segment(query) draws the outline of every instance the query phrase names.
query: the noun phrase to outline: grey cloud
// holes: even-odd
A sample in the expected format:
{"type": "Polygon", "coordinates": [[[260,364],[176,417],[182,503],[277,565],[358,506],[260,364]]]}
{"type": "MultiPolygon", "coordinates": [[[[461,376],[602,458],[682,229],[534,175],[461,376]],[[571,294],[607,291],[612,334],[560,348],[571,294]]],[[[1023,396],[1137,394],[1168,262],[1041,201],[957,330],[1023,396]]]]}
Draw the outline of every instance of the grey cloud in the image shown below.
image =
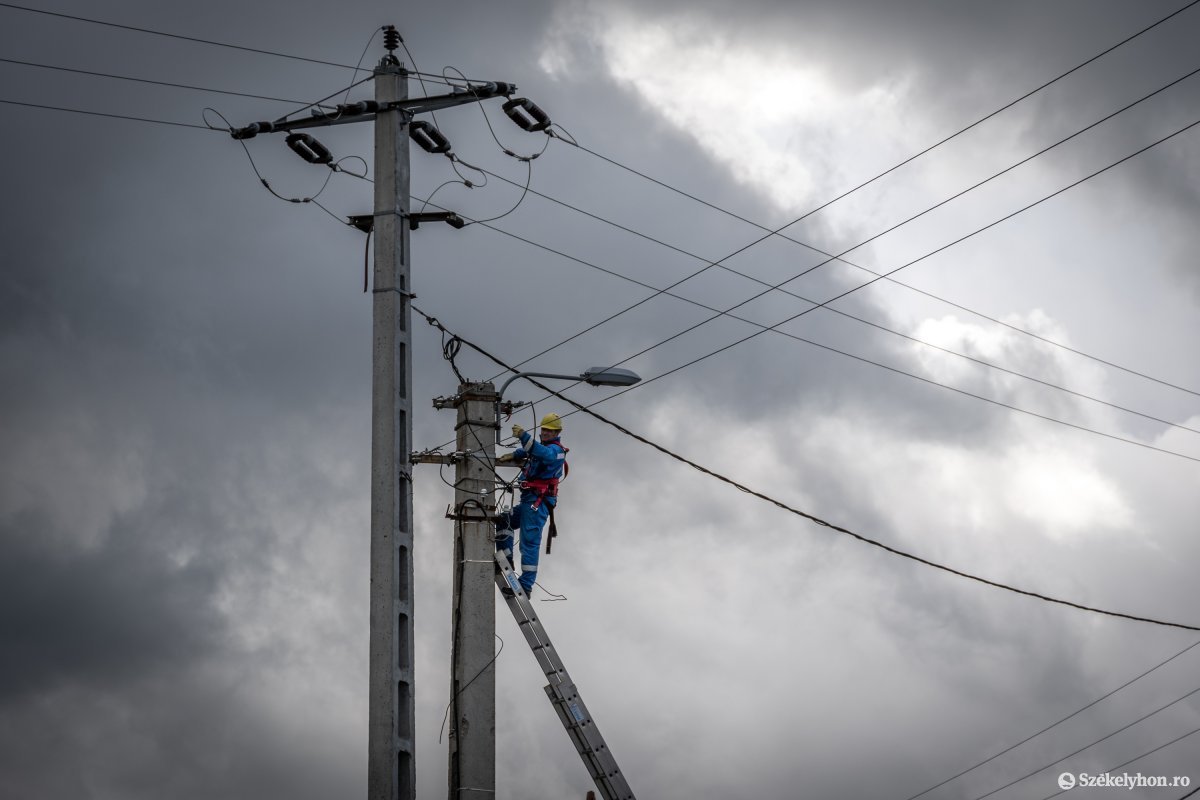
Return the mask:
{"type": "Polygon", "coordinates": [[[174,565],[164,552],[144,548],[144,541],[158,537],[165,520],[118,519],[98,549],[69,552],[54,547],[47,520],[34,512],[9,518],[4,527],[5,554],[0,579],[0,606],[3,610],[2,634],[6,650],[5,667],[0,676],[0,702],[12,702],[15,697],[29,693],[42,694],[65,687],[85,686],[98,691],[113,691],[157,671],[177,669],[217,645],[223,627],[210,605],[218,579],[217,565],[200,560],[181,566],[174,565]]]}

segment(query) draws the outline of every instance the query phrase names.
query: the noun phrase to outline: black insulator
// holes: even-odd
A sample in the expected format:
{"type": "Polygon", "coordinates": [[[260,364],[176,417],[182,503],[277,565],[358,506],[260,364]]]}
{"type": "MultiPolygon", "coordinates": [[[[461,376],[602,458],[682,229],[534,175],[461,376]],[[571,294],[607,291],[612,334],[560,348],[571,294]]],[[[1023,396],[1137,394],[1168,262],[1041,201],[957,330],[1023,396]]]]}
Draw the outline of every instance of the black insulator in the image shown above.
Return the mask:
{"type": "Polygon", "coordinates": [[[358,115],[362,114],[375,113],[380,110],[380,103],[371,99],[348,104],[337,104],[336,109],[338,115],[358,115]]]}
{"type": "Polygon", "coordinates": [[[450,141],[435,127],[426,121],[415,121],[410,123],[409,130],[411,139],[427,152],[437,154],[449,152],[451,148],[450,141]]]}
{"type": "Polygon", "coordinates": [[[530,100],[526,98],[513,98],[503,104],[502,109],[514,122],[523,129],[531,132],[544,131],[552,124],[549,116],[530,100]]]}
{"type": "Polygon", "coordinates": [[[231,134],[234,139],[245,139],[254,138],[257,134],[271,132],[275,129],[273,123],[266,121],[260,121],[236,130],[231,134]]]}
{"type": "Polygon", "coordinates": [[[388,25],[383,27],[384,33],[384,48],[390,52],[394,51],[399,47],[402,40],[400,35],[396,28],[392,25],[388,25]]]}
{"type": "Polygon", "coordinates": [[[330,164],[333,159],[332,153],[322,144],[308,133],[290,133],[286,139],[286,144],[304,160],[313,164],[330,164]]]}

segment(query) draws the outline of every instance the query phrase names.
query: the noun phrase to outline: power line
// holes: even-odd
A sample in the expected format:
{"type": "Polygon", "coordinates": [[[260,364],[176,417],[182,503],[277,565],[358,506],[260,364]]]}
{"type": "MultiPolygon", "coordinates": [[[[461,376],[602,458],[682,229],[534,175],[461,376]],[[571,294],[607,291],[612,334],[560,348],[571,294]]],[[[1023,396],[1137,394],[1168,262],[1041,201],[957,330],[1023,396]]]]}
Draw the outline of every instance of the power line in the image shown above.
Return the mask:
{"type": "MultiPolygon", "coordinates": [[[[836,353],[860,360],[866,363],[906,375],[913,378],[961,393],[974,398],[979,399],[1016,411],[1029,414],[1049,421],[1056,422],[1088,432],[1094,433],[1121,441],[1147,447],[1166,453],[1174,455],[1182,455],[1171,451],[1152,447],[1143,443],[1121,437],[1115,436],[1074,424],[1032,412],[998,401],[951,387],[944,384],[891,367],[851,354],[845,352],[831,347],[796,336],[787,333],[782,331],[776,331],[782,334],[806,343],[829,350],[836,353]]],[[[906,338],[944,351],[974,361],[983,365],[995,368],[1045,385],[1049,387],[1058,389],[1108,406],[1153,420],[1154,421],[1191,431],[1192,429],[1169,421],[1160,419],[1146,414],[1095,398],[1088,395],[1058,386],[1042,380],[1023,375],[1014,371],[1005,368],[990,364],[989,363],[963,354],[957,353],[951,350],[927,343],[919,339],[889,329],[885,327],[837,310],[837,309],[830,308],[828,309],[844,316],[847,316],[858,321],[881,329],[906,338]]],[[[192,125],[185,123],[181,123],[137,117],[99,112],[92,112],[62,107],[27,103],[23,103],[16,101],[0,100],[2,102],[18,105],[54,110],[66,111],[74,113],[88,114],[92,115],[146,122],[187,127],[201,128],[204,126],[192,125]]],[[[682,297],[666,292],[672,296],[695,304],[711,311],[716,311],[718,315],[725,314],[729,312],[722,312],[709,306],[692,301],[682,297]]],[[[86,73],[89,74],[97,74],[106,77],[112,77],[151,83],[162,83],[155,81],[143,81],[143,79],[133,78],[129,78],[122,76],[118,76],[106,75],[102,73],[86,73]]],[[[794,294],[785,290],[785,292],[806,301],[814,304],[813,308],[807,309],[804,313],[819,307],[827,307],[826,304],[816,304],[812,301],[794,294]]],[[[742,275],[765,285],[765,283],[735,270],[729,270],[737,274],[742,275]]],[[[577,259],[572,259],[596,269],[602,269],[593,264],[577,259]]],[[[634,280],[609,270],[602,270],[604,271],[627,280],[634,280]]],[[[221,91],[219,90],[211,90],[200,87],[183,86],[180,88],[185,88],[198,89],[204,91],[221,91]]],[[[751,321],[735,315],[730,315],[735,319],[757,325],[751,321]]],[[[49,66],[47,65],[33,64],[29,62],[13,62],[18,63],[27,64],[33,66],[49,66]]],[[[672,247],[652,237],[651,237],[646,237],[665,246],[672,247]]],[[[76,72],[85,72],[78,70],[71,70],[67,68],[51,67],[47,67],[53,69],[65,69],[76,72]]],[[[648,383],[661,377],[665,377],[665,374],[661,375],[644,382],[648,383]]],[[[635,280],[634,282],[652,289],[653,287],[635,280]]],[[[525,241],[536,246],[541,246],[528,240],[522,239],[522,241],[525,241]]],[[[508,233],[493,227],[493,230],[503,233],[508,233]]],[[[503,180],[507,180],[502,177],[489,172],[491,174],[503,180]]],[[[684,253],[688,252],[677,248],[672,248],[684,253]]],[[[771,329],[760,325],[759,327],[764,327],[764,331],[759,331],[764,333],[766,329],[771,329]]],[[[0,59],[0,61],[13,61],[9,59],[0,59]]],[[[162,84],[164,85],[181,86],[176,84],[162,84]]],[[[702,258],[693,254],[689,254],[696,258],[702,258]]],[[[334,215],[334,218],[340,222],[341,220],[334,215]]],[[[284,100],[283,102],[300,102],[298,101],[288,101],[284,100]]],[[[656,290],[660,293],[663,293],[663,290],[656,290]]],[[[682,366],[688,366],[695,361],[682,366]]],[[[274,99],[278,100],[280,98],[266,98],[269,99],[274,99]]],[[[541,196],[545,197],[547,196],[537,193],[541,196]]],[[[673,371],[679,371],[680,367],[673,371]]],[[[489,224],[485,227],[492,227],[489,224]]],[[[325,213],[330,213],[327,209],[325,213]]],[[[687,330],[694,329],[695,326],[687,330]]],[[[736,341],[734,344],[741,343],[736,341]]],[[[552,200],[554,198],[546,198],[552,200]]],[[[571,208],[575,207],[567,205],[571,208]]],[[[562,202],[555,200],[555,202],[562,202]]],[[[644,234],[637,234],[644,236],[644,234]]],[[[522,237],[515,237],[520,239],[522,237]]],[[[561,253],[559,255],[566,255],[561,253]]],[[[827,303],[832,301],[825,301],[827,303]]],[[[784,320],[786,322],[791,320],[784,320]]],[[[778,323],[781,325],[785,323],[778,323]]],[[[1181,456],[1186,458],[1188,456],[1181,456]]],[[[343,90],[339,90],[339,93],[343,90]]],[[[727,267],[722,268],[729,269],[727,267]]],[[[642,351],[643,353],[648,351],[642,351]]],[[[598,217],[598,219],[603,219],[598,217]]]]}
{"type": "MultiPolygon", "coordinates": [[[[1200,391],[1193,390],[1147,374],[1088,353],[1013,324],[981,312],[892,277],[884,276],[884,280],[987,321],[1112,368],[1195,396],[1200,396],[1200,391]]],[[[581,150],[656,184],[763,231],[771,231],[768,227],[675,187],[575,142],[568,142],[581,150]]],[[[798,239],[779,232],[778,237],[828,258],[834,255],[798,239]]],[[[859,270],[878,276],[879,272],[837,256],[837,261],[859,270]]]]}
{"type": "MultiPolygon", "coordinates": [[[[898,229],[1009,172],[1177,84],[1200,72],[1198,68],[1082,128],[1033,154],[903,220],[841,252],[765,289],[701,322],[684,329],[642,352],[646,352],[705,325],[730,311],[745,305],[800,278],[845,255],[898,229]]],[[[814,310],[828,305],[833,302],[917,263],[990,227],[986,227],[945,246],[883,274],[879,274],[855,287],[818,304],[783,322],[789,322],[814,310]]],[[[696,271],[676,281],[666,288],[674,288],[748,249],[768,237],[762,237],[731,254],[696,271]]],[[[615,319],[664,293],[663,289],[613,314],[586,330],[592,330],[615,319]]],[[[543,355],[584,332],[580,332],[536,354],[533,358],[543,355]]],[[[1028,206],[1010,216],[1023,212],[1033,206],[1028,206]]],[[[1086,180],[1100,173],[1093,173],[1082,180],[1086,180]]],[[[1105,169],[1128,160],[1130,156],[1105,169]]],[[[997,224],[1010,217],[1005,217],[992,224],[997,224]]],[[[1072,188],[1077,183],[1065,188],[1072,188]]]]}
{"type": "MultiPolygon", "coordinates": [[[[1136,762],[1179,742],[1199,732],[1200,728],[1196,728],[1189,732],[1179,736],[1134,758],[1117,765],[1106,768],[1103,772],[1109,774],[1117,770],[1136,762]]],[[[1179,800],[1185,800],[1200,791],[1200,786],[1179,798],[1179,800]]],[[[1062,794],[1069,790],[1065,789],[1048,796],[1041,800],[1049,800],[1062,794]]]]}
{"type": "Polygon", "coordinates": [[[4,99],[0,99],[0,103],[42,109],[51,110],[103,117],[190,128],[208,131],[216,130],[207,126],[187,123],[117,114],[103,112],[89,111],[72,108],[23,102],[4,99]]]}
{"type": "MultiPolygon", "coordinates": [[[[890,546],[800,510],[701,465],[620,425],[531,377],[526,378],[537,387],[599,421],[673,459],[746,493],[814,523],[917,563],[989,586],[1040,600],[1102,615],[1162,626],[1200,632],[1200,627],[1100,609],[1018,588],[955,569],[890,546]]],[[[508,371],[516,372],[517,370],[481,347],[449,330],[439,321],[413,305],[412,310],[424,317],[428,323],[443,333],[457,337],[461,342],[508,371]]]]}
{"type": "Polygon", "coordinates": [[[1200,645],[1199,640],[1100,697],[1090,702],[1073,712],[1010,746],[916,794],[905,800],[915,800],[976,769],[989,763],[1026,743],[1075,717],[1185,654],[1200,645]]]}
{"type": "MultiPolygon", "coordinates": [[[[885,277],[913,265],[1006,221],[1095,177],[1200,124],[1199,119],[1115,162],[980,228],[879,276],[885,277]]],[[[789,317],[771,326],[767,327],[654,377],[642,381],[604,399],[608,400],[632,390],[642,388],[657,380],[737,346],[770,330],[774,330],[814,310],[862,288],[874,281],[869,281],[834,297],[817,306],[812,307],[789,317]]],[[[737,304],[711,318],[698,323],[628,357],[610,366],[616,366],[630,360],[685,334],[706,323],[748,302],[748,300],[737,304]]],[[[1137,443],[1149,449],[1158,449],[1151,446],[1137,443]]],[[[1121,439],[1108,434],[1100,434],[1112,438],[1121,439]]],[[[1192,460],[1200,460],[1187,456],[1180,456],[1192,460]]],[[[784,280],[779,286],[789,282],[784,280]]]]}
{"type": "MultiPolygon", "coordinates": [[[[939,382],[932,379],[815,341],[778,328],[801,314],[771,326],[718,309],[674,293],[666,292],[671,297],[758,328],[754,333],[653,377],[644,379],[638,383],[614,393],[590,405],[597,405],[666,377],[727,350],[768,331],[877,367],[984,402],[1071,428],[1169,455],[1200,462],[1200,458],[1191,456],[1136,440],[1108,433],[1039,413],[939,382]]],[[[484,222],[478,222],[460,213],[463,219],[509,237],[596,270],[648,288],[652,287],[638,280],[531,240],[484,222]]],[[[610,366],[623,364],[665,343],[664,340],[644,349],[610,366]]],[[[448,210],[431,201],[429,205],[442,210],[448,210]]],[[[681,335],[704,323],[699,323],[675,336],[681,335]]]]}
{"type": "Polygon", "coordinates": [[[259,54],[348,69],[355,69],[349,65],[285,53],[249,47],[146,28],[121,24],[90,18],[28,7],[0,1],[0,7],[40,14],[65,19],[108,27],[170,38],[259,54]]]}
{"type": "MultiPolygon", "coordinates": [[[[1078,397],[1155,422],[1199,434],[1199,430],[1116,404],[958,351],[932,343],[831,306],[825,305],[824,310],[930,348],[1078,397]]],[[[551,202],[696,260],[709,263],[705,257],[575,206],[562,200],[522,185],[506,177],[482,168],[476,168],[483,173],[551,202]]],[[[719,264],[720,269],[764,286],[771,286],[768,282],[723,264],[719,264]]],[[[780,292],[818,307],[819,302],[781,287],[780,292]]],[[[663,291],[667,295],[712,311],[718,310],[669,291],[663,291]]],[[[612,271],[605,272],[657,291],[654,287],[612,271]]],[[[596,327],[597,323],[555,346],[560,346],[596,327]]],[[[594,265],[580,259],[572,259],[586,266],[599,269],[594,265]]],[[[530,245],[541,246],[524,238],[516,237],[530,245]]],[[[729,315],[736,320],[751,322],[735,315],[729,315]]],[[[531,358],[518,363],[518,368],[533,358],[531,358]]]]}
{"type": "MultiPolygon", "coordinates": [[[[1027,205],[915,259],[895,268],[875,279],[876,280],[899,271],[913,265],[983,232],[1089,180],[1200,124],[1199,119],[1086,176],[1075,181],[1027,205]]],[[[874,281],[870,281],[842,293],[822,303],[811,307],[770,326],[762,326],[749,320],[743,320],[761,328],[755,332],[658,375],[615,393],[599,402],[605,402],[630,391],[642,388],[658,380],[709,358],[759,336],[768,331],[777,331],[779,327],[864,287],[874,281]]],[[[1095,430],[1061,420],[1027,411],[951,387],[946,387],[958,392],[1035,416],[1112,439],[1129,443],[1148,449],[1173,455],[1193,461],[1200,461],[1200,458],[1189,456],[1144,443],[1095,430]]],[[[700,322],[621,360],[610,366],[616,366],[627,362],[683,335],[720,316],[725,315],[750,301],[746,300],[722,311],[718,311],[714,316],[700,322]]],[[[808,340],[802,340],[820,347],[828,347],[808,340]]],[[[777,288],[793,279],[789,279],[771,288],[777,288]]],[[[930,383],[936,382],[917,376],[912,376],[930,383]]],[[[519,238],[497,228],[492,228],[505,234],[519,238]]],[[[897,372],[903,372],[895,368],[879,365],[897,372]]],[[[771,290],[765,290],[754,297],[760,296],[771,290]]],[[[607,319],[596,324],[603,324],[607,319]]]]}
{"type": "Polygon", "coordinates": [[[1034,775],[1082,752],[1130,728],[1172,706],[1200,692],[1200,688],[1196,688],[1178,698],[1131,722],[1097,740],[1068,754],[982,795],[977,796],[973,800],[983,800],[1034,775]]]}
{"type": "MultiPolygon", "coordinates": [[[[774,235],[779,236],[802,246],[810,247],[802,242],[782,235],[783,230],[869,185],[990,119],[1138,37],[1194,6],[1199,0],[1193,1],[1043,84],[868,180],[848,190],[804,214],[781,228],[770,229],[649,176],[581,145],[573,139],[559,138],[598,158],[702,204],[768,232],[766,236],[757,239],[748,246],[752,246],[774,235]]],[[[1196,395],[1200,393],[1177,386],[1100,359],[1094,359],[1107,365],[1174,388],[1196,395]]],[[[991,320],[1089,358],[1094,357],[1053,341],[1008,324],[991,320]]],[[[895,281],[899,284],[932,297],[933,295],[895,281]]],[[[970,313],[978,313],[964,307],[950,303],[970,313]]],[[[739,250],[726,258],[730,258],[743,251],[739,250]]]]}
{"type": "Polygon", "coordinates": [[[303,101],[204,87],[101,72],[92,71],[0,57],[0,62],[85,75],[161,86],[173,88],[179,88],[210,93],[293,104],[303,103],[303,101]]]}

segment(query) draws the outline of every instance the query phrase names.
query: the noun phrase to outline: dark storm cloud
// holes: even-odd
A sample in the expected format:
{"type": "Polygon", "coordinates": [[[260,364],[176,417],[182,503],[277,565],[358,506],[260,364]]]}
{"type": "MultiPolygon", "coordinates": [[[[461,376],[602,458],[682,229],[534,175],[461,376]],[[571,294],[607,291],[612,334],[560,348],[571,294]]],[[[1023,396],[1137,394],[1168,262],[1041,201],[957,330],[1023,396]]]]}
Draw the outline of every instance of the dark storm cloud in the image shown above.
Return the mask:
{"type": "Polygon", "coordinates": [[[0,564],[0,637],[4,641],[5,657],[0,672],[0,705],[21,697],[77,687],[100,692],[116,692],[158,672],[176,670],[218,646],[224,627],[211,605],[222,566],[199,557],[181,565],[173,562],[163,548],[156,545],[171,526],[170,515],[143,511],[116,518],[98,546],[70,549],[61,547],[62,536],[48,530],[53,523],[38,512],[11,515],[0,529],[5,554],[0,564]]]}
{"type": "MultiPolygon", "coordinates": [[[[8,115],[3,137],[13,143],[0,289],[0,476],[0,635],[3,647],[0,787],[11,796],[233,797],[361,795],[365,768],[365,599],[370,295],[360,295],[363,239],[310,205],[281,203],[264,192],[239,146],[218,134],[26,112],[8,115]]],[[[927,786],[1141,665],[1160,642],[1070,617],[991,597],[816,530],[575,417],[567,430],[577,468],[563,504],[566,544],[547,565],[546,580],[572,597],[546,614],[627,769],[651,795],[886,796],[927,786]]],[[[1120,482],[1152,533],[1105,549],[1084,534],[1052,546],[1000,499],[972,518],[973,483],[1004,483],[1006,445],[1069,441],[984,404],[768,333],[599,409],[713,466],[881,539],[1047,590],[1172,618],[1195,603],[1187,578],[1189,501],[1153,462],[1132,457],[1120,482]]],[[[398,23],[424,71],[452,63],[474,76],[514,81],[586,145],[768,225],[788,220],[762,188],[737,181],[649,102],[612,78],[590,33],[553,27],[567,3],[471,4],[462,9],[369,7],[331,16],[322,4],[174,8],[130,2],[103,11],[118,20],[353,63],[375,25],[398,23]],[[549,32],[574,46],[578,73],[558,78],[540,71],[549,32]]],[[[787,3],[628,6],[650,20],[700,19],[740,48],[783,47],[824,65],[839,89],[853,90],[898,74],[910,78],[909,110],[948,132],[1169,11],[1136,4],[787,3]]],[[[482,229],[423,226],[412,239],[417,303],[469,338],[514,362],[650,293],[482,229]]],[[[49,22],[6,17],[23,57],[238,89],[314,98],[345,84],[346,72],[49,22]]],[[[715,259],[762,234],[554,141],[534,165],[532,187],[715,259]]],[[[447,488],[428,469],[417,472],[420,796],[442,792],[449,585],[447,488]]],[[[501,618],[501,796],[580,796],[589,786],[544,697],[519,637],[501,618]]],[[[703,265],[531,198],[496,224],[660,287],[703,265]]],[[[25,71],[3,73],[12,97],[196,122],[201,105],[216,105],[237,124],[284,110],[261,101],[200,97],[25,71]]],[[[1170,72],[1187,48],[1167,37],[1133,57],[1017,114],[1010,127],[1034,143],[1105,99],[1106,82],[1132,92],[1170,72]]],[[[563,373],[626,356],[707,316],[707,312],[661,297],[529,365],[563,373]]],[[[413,346],[415,447],[448,441],[452,425],[427,400],[455,389],[435,331],[418,322],[413,346]]],[[[909,344],[815,312],[786,329],[919,374],[932,367],[909,344]]],[[[459,155],[523,183],[526,169],[500,153],[475,109],[438,114],[459,155]]],[[[324,177],[268,136],[247,143],[262,172],[282,194],[310,194],[324,177]]],[[[721,319],[635,362],[652,376],[754,331],[721,319]]],[[[1051,413],[1082,413],[1079,406],[970,367],[963,386],[1051,413]]],[[[773,283],[814,262],[799,247],[773,241],[730,263],[773,283]]],[[[484,188],[444,187],[436,200],[480,218],[507,211],[520,192],[496,181],[484,188]]],[[[763,288],[712,270],[679,292],[722,309],[763,288]]],[[[1071,371],[1044,348],[1010,342],[1004,356],[1044,378],[1065,379],[1071,371]]],[[[322,199],[338,215],[370,210],[370,187],[339,175],[322,199]]],[[[906,330],[895,295],[862,293],[845,307],[906,330]]],[[[453,176],[444,159],[413,150],[414,190],[430,191],[453,176]]],[[[369,130],[345,125],[318,136],[339,155],[371,153],[369,130]]],[[[1187,178],[1167,163],[1161,202],[1189,224],[1187,178]]],[[[544,142],[491,114],[503,145],[531,154],[544,142]]],[[[828,248],[848,234],[820,216],[795,235],[828,248]]],[[[745,310],[772,323],[800,301],[772,298],[745,310]]],[[[499,370],[464,347],[458,365],[473,378],[499,370]]],[[[801,287],[820,298],[846,284],[835,272],[801,287]]],[[[1000,299],[988,309],[1000,315],[1039,307],[1000,299]]],[[[697,63],[693,90],[703,99],[706,65],[697,63]]],[[[603,394],[583,387],[571,394],[587,403],[603,394]]],[[[509,396],[541,396],[518,382],[509,396]]]]}

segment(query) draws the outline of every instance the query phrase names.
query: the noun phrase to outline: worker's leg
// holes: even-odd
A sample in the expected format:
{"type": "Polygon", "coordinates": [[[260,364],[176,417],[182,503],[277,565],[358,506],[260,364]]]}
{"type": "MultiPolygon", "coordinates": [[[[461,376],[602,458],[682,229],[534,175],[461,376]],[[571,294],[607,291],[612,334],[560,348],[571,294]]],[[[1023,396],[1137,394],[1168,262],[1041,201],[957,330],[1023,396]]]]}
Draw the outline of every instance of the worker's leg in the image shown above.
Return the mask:
{"type": "Polygon", "coordinates": [[[496,522],[496,549],[503,552],[510,563],[513,564],[513,529],[520,529],[521,523],[521,508],[519,504],[507,514],[501,516],[496,522]]]}
{"type": "Polygon", "coordinates": [[[520,537],[521,567],[520,582],[526,594],[530,594],[536,579],[539,560],[542,530],[549,513],[547,502],[542,502],[535,508],[523,505],[520,527],[520,537]]]}

